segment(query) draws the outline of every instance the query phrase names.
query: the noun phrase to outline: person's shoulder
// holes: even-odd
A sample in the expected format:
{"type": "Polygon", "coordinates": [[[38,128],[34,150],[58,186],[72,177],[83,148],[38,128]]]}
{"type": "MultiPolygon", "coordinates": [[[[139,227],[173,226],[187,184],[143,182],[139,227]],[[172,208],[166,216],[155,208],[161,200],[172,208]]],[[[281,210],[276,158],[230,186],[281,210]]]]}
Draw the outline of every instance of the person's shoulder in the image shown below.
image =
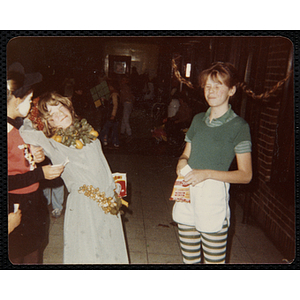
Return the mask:
{"type": "Polygon", "coordinates": [[[236,122],[234,123],[237,123],[241,125],[248,125],[247,121],[243,118],[237,115],[236,116],[233,120],[236,122]]]}
{"type": "Polygon", "coordinates": [[[205,115],[205,112],[199,112],[201,113],[197,113],[194,117],[195,120],[202,120],[205,115]]]}
{"type": "Polygon", "coordinates": [[[245,119],[237,115],[228,123],[231,124],[231,127],[233,131],[238,130],[236,131],[245,130],[249,130],[249,125],[245,119]]]}

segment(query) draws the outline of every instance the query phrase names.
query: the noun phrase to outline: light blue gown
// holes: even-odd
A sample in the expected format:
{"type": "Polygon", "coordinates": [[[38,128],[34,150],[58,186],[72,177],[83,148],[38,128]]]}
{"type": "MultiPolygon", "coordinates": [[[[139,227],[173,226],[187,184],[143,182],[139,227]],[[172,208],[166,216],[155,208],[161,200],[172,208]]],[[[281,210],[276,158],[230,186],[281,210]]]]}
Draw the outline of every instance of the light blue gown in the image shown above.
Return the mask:
{"type": "Polygon", "coordinates": [[[30,120],[26,119],[23,126],[20,129],[20,134],[26,143],[43,147],[45,155],[49,157],[54,165],[63,163],[68,158],[69,162],[65,167],[64,171],[61,176],[64,181],[69,193],[67,200],[64,222],[64,264],[128,264],[128,258],[121,219],[120,215],[105,214],[101,207],[94,201],[83,194],[78,193],[79,186],[85,185],[91,185],[96,188],[105,193],[107,197],[113,197],[115,186],[111,171],[102,151],[101,145],[98,139],[80,149],[69,147],[55,141],[46,137],[42,131],[38,131],[32,128],[32,124],[30,120]]]}

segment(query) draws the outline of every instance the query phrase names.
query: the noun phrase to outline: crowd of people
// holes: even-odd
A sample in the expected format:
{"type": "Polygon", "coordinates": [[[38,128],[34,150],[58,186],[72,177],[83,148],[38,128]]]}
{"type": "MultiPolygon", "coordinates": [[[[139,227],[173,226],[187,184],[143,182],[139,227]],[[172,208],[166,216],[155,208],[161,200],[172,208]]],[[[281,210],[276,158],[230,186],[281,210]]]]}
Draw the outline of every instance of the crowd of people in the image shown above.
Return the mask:
{"type": "MultiPolygon", "coordinates": [[[[62,210],[63,193],[65,186],[68,193],[64,221],[64,264],[129,264],[128,256],[120,214],[122,202],[116,190],[116,186],[110,168],[102,151],[102,146],[106,146],[110,143],[117,149],[120,145],[120,136],[125,135],[127,139],[133,138],[130,123],[130,116],[135,102],[142,96],[145,101],[152,101],[155,94],[155,87],[147,78],[143,81],[133,68],[132,77],[123,76],[118,79],[105,79],[109,93],[107,97],[102,98],[102,118],[99,133],[89,119],[89,110],[95,111],[94,103],[85,96],[85,89],[75,81],[68,79],[62,92],[47,91],[34,97],[33,91],[36,84],[44,84],[40,73],[27,74],[21,64],[15,63],[8,69],[7,80],[8,175],[9,182],[8,205],[9,258],[13,264],[42,264],[43,250],[47,243],[49,218],[47,205],[52,204],[54,217],[60,217],[62,210]],[[31,108],[32,97],[35,105],[31,108]],[[53,200],[57,196],[59,200],[53,200]]],[[[251,155],[251,138],[248,124],[233,111],[229,103],[230,98],[235,94],[237,81],[235,68],[227,63],[217,63],[201,73],[200,80],[209,109],[205,112],[194,115],[188,104],[187,94],[179,91],[174,92],[172,99],[178,99],[180,105],[175,113],[165,119],[165,128],[170,140],[176,141],[182,129],[188,128],[185,138],[185,147],[177,166],[177,173],[190,188],[190,201],[176,201],[173,210],[173,219],[177,223],[184,263],[201,263],[201,247],[203,251],[204,263],[225,263],[227,232],[230,224],[229,189],[230,183],[248,183],[252,178],[251,155]],[[237,158],[237,170],[229,171],[233,158],[237,158]]]]}
{"type": "Polygon", "coordinates": [[[156,77],[150,78],[147,70],[142,74],[138,73],[136,67],[132,67],[131,74],[112,74],[108,77],[102,72],[95,71],[93,79],[87,85],[78,78],[69,74],[64,79],[58,90],[62,95],[68,97],[72,102],[74,109],[78,116],[88,118],[94,128],[100,132],[100,139],[103,146],[108,146],[115,149],[119,148],[122,141],[130,142],[132,139],[132,128],[130,120],[133,109],[146,109],[148,116],[152,114],[153,107],[158,103],[164,104],[167,108],[159,119],[154,121],[152,126],[157,126],[165,124],[163,131],[170,145],[178,144],[183,142],[183,138],[182,129],[189,127],[193,116],[198,109],[194,109],[192,102],[199,102],[189,95],[187,89],[181,91],[179,82],[173,79],[171,89],[169,92],[168,87],[161,83],[156,77]],[[91,96],[90,89],[105,82],[110,92],[109,97],[101,97],[101,106],[95,106],[95,101],[91,96]]]}

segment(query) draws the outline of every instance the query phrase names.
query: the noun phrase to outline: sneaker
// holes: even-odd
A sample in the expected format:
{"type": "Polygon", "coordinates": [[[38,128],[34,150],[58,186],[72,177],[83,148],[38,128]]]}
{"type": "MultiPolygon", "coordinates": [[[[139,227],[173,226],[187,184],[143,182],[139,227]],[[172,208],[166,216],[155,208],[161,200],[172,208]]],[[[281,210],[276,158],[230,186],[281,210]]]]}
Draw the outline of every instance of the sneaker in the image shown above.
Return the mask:
{"type": "Polygon", "coordinates": [[[57,218],[59,218],[61,215],[61,210],[60,210],[57,208],[53,210],[52,213],[52,217],[57,218]]]}

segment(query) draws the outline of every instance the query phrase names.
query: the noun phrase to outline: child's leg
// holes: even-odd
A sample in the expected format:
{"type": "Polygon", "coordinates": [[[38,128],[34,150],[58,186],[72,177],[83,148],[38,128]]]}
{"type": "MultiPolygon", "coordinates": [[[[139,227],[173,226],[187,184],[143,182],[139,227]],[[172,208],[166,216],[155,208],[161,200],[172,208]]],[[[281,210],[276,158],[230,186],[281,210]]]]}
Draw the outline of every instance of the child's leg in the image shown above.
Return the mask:
{"type": "Polygon", "coordinates": [[[112,125],[112,122],[108,120],[104,125],[103,128],[100,133],[100,140],[106,145],[107,145],[108,139],[108,134],[110,129],[112,125]]]}
{"type": "Polygon", "coordinates": [[[178,224],[178,229],[181,247],[181,251],[183,256],[183,262],[186,264],[191,264],[200,263],[201,261],[201,236],[199,232],[193,227],[181,224],[178,224]]]}
{"type": "Polygon", "coordinates": [[[63,207],[64,195],[64,185],[63,185],[61,186],[60,186],[52,188],[52,205],[53,209],[59,209],[57,210],[62,211],[63,207]]]}
{"type": "Polygon", "coordinates": [[[112,141],[114,145],[119,145],[119,140],[118,127],[118,123],[117,121],[113,123],[112,128],[112,141]]]}
{"type": "Polygon", "coordinates": [[[201,233],[202,237],[202,245],[204,258],[204,262],[208,264],[223,264],[225,263],[226,251],[227,240],[228,228],[228,223],[226,219],[223,224],[223,227],[219,232],[215,233],[201,233]]]}

